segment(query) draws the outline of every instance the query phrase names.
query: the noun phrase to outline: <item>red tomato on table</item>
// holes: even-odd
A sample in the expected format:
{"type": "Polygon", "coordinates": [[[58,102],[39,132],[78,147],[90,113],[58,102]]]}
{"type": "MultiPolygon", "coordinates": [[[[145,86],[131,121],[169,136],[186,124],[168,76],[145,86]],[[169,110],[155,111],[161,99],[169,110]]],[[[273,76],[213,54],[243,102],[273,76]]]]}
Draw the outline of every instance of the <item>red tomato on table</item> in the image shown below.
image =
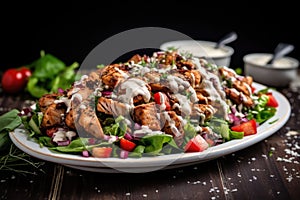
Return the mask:
{"type": "Polygon", "coordinates": [[[15,94],[21,91],[25,88],[28,81],[28,79],[32,74],[31,70],[27,67],[25,66],[23,66],[19,68],[11,68],[6,70],[3,74],[1,81],[2,87],[4,91],[11,94],[15,94]]]}
{"type": "Polygon", "coordinates": [[[2,77],[1,82],[3,90],[8,93],[13,94],[17,93],[23,90],[26,86],[28,79],[29,76],[31,76],[31,72],[28,68],[24,67],[20,68],[11,68],[5,71],[2,77]]]}

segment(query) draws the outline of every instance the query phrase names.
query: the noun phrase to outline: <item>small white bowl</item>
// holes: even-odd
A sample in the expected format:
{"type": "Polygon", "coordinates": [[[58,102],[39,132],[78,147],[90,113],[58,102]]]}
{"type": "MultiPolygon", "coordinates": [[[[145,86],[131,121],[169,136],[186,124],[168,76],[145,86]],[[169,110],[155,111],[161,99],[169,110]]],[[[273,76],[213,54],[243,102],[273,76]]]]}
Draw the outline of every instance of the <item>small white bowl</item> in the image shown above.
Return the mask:
{"type": "Polygon", "coordinates": [[[274,61],[273,64],[266,64],[272,58],[272,54],[264,53],[253,53],[244,56],[243,58],[245,75],[252,76],[253,80],[256,82],[263,84],[267,86],[278,87],[284,87],[288,86],[291,82],[297,78],[299,62],[298,60],[291,57],[287,57],[280,58],[274,61]]]}
{"type": "Polygon", "coordinates": [[[162,44],[160,47],[161,50],[168,50],[169,48],[173,48],[178,49],[179,52],[188,52],[192,54],[193,56],[197,57],[201,57],[205,58],[210,62],[217,65],[218,66],[225,66],[230,67],[231,57],[234,52],[234,50],[231,46],[224,45],[219,48],[213,48],[216,46],[216,42],[197,40],[178,40],[176,41],[170,41],[162,44]]]}

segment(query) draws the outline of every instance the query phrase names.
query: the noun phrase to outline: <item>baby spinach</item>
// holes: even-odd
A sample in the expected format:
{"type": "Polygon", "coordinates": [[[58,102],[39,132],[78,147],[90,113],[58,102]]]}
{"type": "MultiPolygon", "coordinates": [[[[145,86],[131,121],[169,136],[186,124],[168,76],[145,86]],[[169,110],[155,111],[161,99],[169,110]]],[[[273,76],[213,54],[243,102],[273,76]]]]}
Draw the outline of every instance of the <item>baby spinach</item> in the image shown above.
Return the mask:
{"type": "Polygon", "coordinates": [[[79,78],[76,74],[76,68],[80,67],[76,61],[68,67],[64,62],[53,55],[48,53],[46,55],[44,51],[41,51],[41,57],[30,64],[28,66],[33,72],[28,81],[26,89],[33,97],[39,98],[46,93],[50,93],[57,92],[59,88],[66,89],[70,87],[73,82],[79,78]]]}

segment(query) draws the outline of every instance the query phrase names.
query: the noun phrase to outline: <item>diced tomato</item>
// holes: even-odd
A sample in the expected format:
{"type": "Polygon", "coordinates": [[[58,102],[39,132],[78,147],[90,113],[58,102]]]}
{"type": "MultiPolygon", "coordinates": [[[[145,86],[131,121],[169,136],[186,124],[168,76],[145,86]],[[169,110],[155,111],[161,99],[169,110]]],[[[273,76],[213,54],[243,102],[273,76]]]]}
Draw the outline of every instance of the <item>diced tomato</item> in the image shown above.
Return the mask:
{"type": "Polygon", "coordinates": [[[251,92],[254,93],[256,89],[255,87],[251,85],[251,92]]]}
{"type": "Polygon", "coordinates": [[[232,131],[243,132],[244,132],[244,136],[256,134],[257,132],[257,125],[255,119],[252,119],[248,121],[232,127],[231,128],[232,131]]]}
{"type": "Polygon", "coordinates": [[[106,158],[110,157],[112,151],[112,147],[94,147],[92,150],[92,154],[94,157],[101,158],[106,158]]]}
{"type": "Polygon", "coordinates": [[[136,146],[137,145],[133,142],[124,138],[121,138],[120,141],[120,147],[124,150],[128,151],[132,151],[136,146]]]}
{"type": "Polygon", "coordinates": [[[267,106],[274,107],[278,107],[278,102],[271,92],[270,92],[266,94],[269,98],[267,104],[267,106]]]}
{"type": "Polygon", "coordinates": [[[167,111],[171,110],[170,102],[169,99],[165,93],[161,92],[158,92],[153,95],[154,99],[155,102],[157,102],[155,103],[160,105],[164,104],[165,106],[165,110],[167,111]]]}
{"type": "Polygon", "coordinates": [[[189,142],[185,145],[184,150],[186,152],[201,152],[205,150],[209,147],[209,145],[206,141],[201,135],[197,134],[196,136],[189,140],[189,142]]]}

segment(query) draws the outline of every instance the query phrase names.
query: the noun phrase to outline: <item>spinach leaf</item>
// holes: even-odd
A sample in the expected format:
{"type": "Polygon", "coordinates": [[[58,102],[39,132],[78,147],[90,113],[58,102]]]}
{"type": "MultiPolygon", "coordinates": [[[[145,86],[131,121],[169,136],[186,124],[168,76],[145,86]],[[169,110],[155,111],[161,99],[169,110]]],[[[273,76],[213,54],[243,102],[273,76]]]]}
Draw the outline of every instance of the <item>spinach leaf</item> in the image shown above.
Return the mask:
{"type": "Polygon", "coordinates": [[[79,63],[75,62],[69,66],[68,66],[61,60],[51,54],[47,54],[43,51],[41,51],[41,57],[33,62],[28,66],[33,72],[28,81],[26,89],[33,97],[39,98],[43,95],[49,93],[57,92],[59,88],[63,89],[67,89],[71,87],[72,83],[76,80],[80,78],[76,73],[75,69],[79,67],[79,63]]]}
{"type": "Polygon", "coordinates": [[[19,112],[17,109],[12,109],[12,110],[7,112],[0,116],[0,132],[5,131],[11,131],[18,127],[22,122],[21,118],[18,116],[19,112]]]}
{"type": "Polygon", "coordinates": [[[7,112],[0,116],[0,151],[5,150],[10,146],[11,142],[11,141],[8,134],[10,130],[11,131],[12,131],[23,123],[20,117],[18,116],[19,112],[17,109],[13,109],[13,110],[7,112]]]}
{"type": "Polygon", "coordinates": [[[145,146],[144,153],[147,153],[155,155],[156,154],[160,153],[166,144],[173,145],[171,146],[177,148],[177,146],[175,143],[171,143],[173,139],[173,138],[171,135],[165,134],[160,134],[156,135],[148,135],[142,138],[141,138],[140,142],[145,146]]]}

